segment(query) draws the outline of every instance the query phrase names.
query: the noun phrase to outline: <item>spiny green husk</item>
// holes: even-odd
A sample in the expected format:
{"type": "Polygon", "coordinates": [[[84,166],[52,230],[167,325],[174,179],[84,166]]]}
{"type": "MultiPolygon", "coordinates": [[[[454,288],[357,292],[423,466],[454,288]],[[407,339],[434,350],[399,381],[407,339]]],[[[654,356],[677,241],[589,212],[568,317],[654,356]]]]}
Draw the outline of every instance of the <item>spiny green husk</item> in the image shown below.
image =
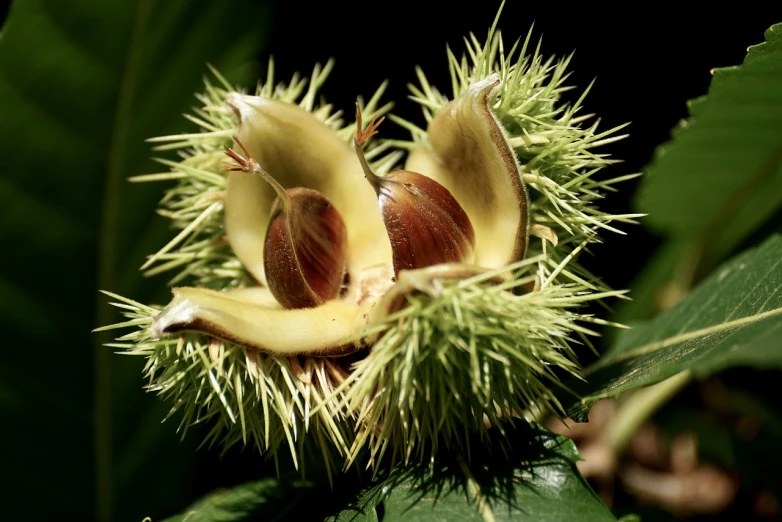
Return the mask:
{"type": "MultiPolygon", "coordinates": [[[[531,202],[531,223],[551,227],[557,235],[560,249],[546,249],[546,242],[531,242],[528,256],[546,253],[548,257],[541,265],[541,271],[548,272],[559,266],[574,246],[599,241],[598,233],[602,231],[624,234],[612,222],[635,224],[640,214],[610,214],[601,210],[598,204],[607,192],[615,191],[614,185],[638,176],[633,174],[603,180],[596,175],[604,168],[616,162],[607,154],[593,152],[597,148],[627,137],[617,134],[626,124],[607,130],[598,131],[598,121],[582,126],[594,118],[592,114],[579,114],[592,84],[571,105],[562,101],[563,94],[573,89],[565,83],[569,75],[567,71],[572,55],[558,61],[552,57],[543,59],[540,40],[530,55],[531,29],[522,43],[519,39],[506,53],[501,33],[496,27],[498,15],[484,45],[472,34],[464,41],[467,52],[459,60],[451,50],[447,50],[453,100],[465,92],[469,86],[494,74],[500,78],[500,87],[493,109],[506,130],[509,142],[516,152],[523,180],[528,188],[531,202]]],[[[409,84],[411,99],[419,103],[427,124],[450,99],[429,82],[421,68],[416,68],[419,85],[409,84]]],[[[586,272],[573,258],[561,275],[600,292],[608,289],[594,276],[586,272]]],[[[394,141],[396,147],[411,150],[426,141],[426,130],[401,118],[391,115],[392,119],[410,131],[411,141],[394,141]]]]}
{"type": "Polygon", "coordinates": [[[370,463],[380,460],[388,450],[396,460],[424,460],[442,446],[466,448],[472,436],[486,441],[492,428],[504,433],[504,426],[531,409],[561,413],[561,407],[550,390],[563,375],[579,376],[577,356],[571,346],[573,333],[595,335],[587,323],[609,324],[599,319],[578,313],[576,309],[582,302],[620,295],[624,292],[593,293],[586,286],[574,284],[555,284],[530,292],[522,289],[535,281],[534,269],[544,258],[539,256],[515,264],[516,277],[502,284],[489,283],[495,272],[444,284],[432,294],[408,297],[408,305],[383,321],[387,331],[365,358],[356,363],[350,376],[340,388],[348,411],[356,414],[359,428],[350,455],[354,460],[365,446],[369,447],[370,463]]]}
{"type": "Polygon", "coordinates": [[[302,452],[303,432],[311,432],[315,438],[315,445],[322,449],[327,470],[333,468],[333,453],[346,456],[352,440],[352,429],[338,403],[342,394],[334,391],[348,376],[343,361],[309,357],[302,360],[267,356],[241,346],[193,333],[160,340],[149,338],[148,328],[160,309],[147,306],[114,294],[105,293],[118,301],[111,304],[122,309],[129,321],[108,328],[134,326],[138,329],[108,345],[128,354],[147,358],[143,373],[148,381],[147,389],[173,404],[168,417],[180,412],[179,428],[183,437],[191,425],[208,422],[213,424],[205,442],[211,445],[221,440],[226,448],[238,442],[253,445],[262,453],[277,457],[278,447],[287,445],[296,465],[302,452]],[[321,406],[314,416],[310,412],[317,406],[321,406]]]}
{"type": "MultiPolygon", "coordinates": [[[[474,35],[464,41],[468,53],[458,60],[448,48],[449,67],[453,94],[451,99],[457,98],[473,84],[496,73],[500,80],[500,87],[493,109],[507,132],[510,144],[516,152],[526,184],[532,188],[534,222],[555,228],[561,241],[579,242],[594,235],[600,229],[623,233],[608,224],[614,221],[630,223],[639,215],[614,215],[603,212],[596,205],[605,190],[611,190],[612,185],[638,175],[601,180],[594,176],[603,168],[615,162],[606,155],[594,153],[592,149],[623,139],[627,135],[616,135],[626,124],[598,133],[598,122],[582,128],[594,115],[578,115],[591,84],[573,104],[563,103],[562,95],[573,88],[566,85],[568,67],[572,56],[560,61],[542,58],[539,42],[532,55],[528,54],[532,32],[530,31],[517,54],[518,40],[506,54],[501,34],[494,26],[490,29],[486,44],[481,44],[474,35]]],[[[422,70],[417,67],[418,86],[410,84],[411,98],[421,106],[426,121],[430,122],[450,99],[430,84],[422,70]]],[[[393,143],[401,148],[411,149],[425,141],[426,131],[416,125],[392,115],[390,117],[411,131],[412,141],[393,143]]]]}
{"type": "MultiPolygon", "coordinates": [[[[491,282],[491,274],[442,283],[433,293],[408,297],[408,305],[375,327],[384,334],[370,350],[345,358],[283,357],[268,355],[196,332],[152,340],[147,329],[159,310],[110,293],[129,320],[108,328],[132,327],[136,329],[110,346],[146,358],[147,388],[172,403],[171,415],[181,411],[180,431],[196,423],[210,423],[209,443],[252,444],[262,453],[275,457],[286,446],[298,465],[306,445],[316,447],[331,471],[338,461],[376,464],[384,455],[403,460],[425,459],[443,447],[465,446],[472,437],[487,441],[488,429],[500,430],[530,409],[560,409],[551,389],[562,375],[579,375],[573,343],[589,343],[590,323],[608,324],[579,310],[584,303],[618,295],[577,264],[576,257],[603,230],[617,231],[609,222],[630,222],[637,216],[604,214],[595,205],[610,186],[631,176],[600,181],[594,175],[611,160],[591,149],[614,140],[617,129],[598,133],[595,126],[579,127],[588,117],[576,115],[584,96],[571,106],[560,103],[569,58],[560,62],[527,55],[529,35],[516,60],[513,49],[506,56],[499,32],[492,28],[485,46],[472,37],[467,41],[468,57],[459,61],[448,51],[455,97],[475,82],[497,72],[502,83],[494,108],[520,161],[524,181],[531,190],[531,221],[556,230],[559,246],[533,239],[526,259],[513,267],[515,277],[501,285],[491,282]]],[[[149,276],[177,269],[171,285],[184,283],[221,290],[253,284],[223,238],[223,147],[229,144],[238,124],[225,100],[234,89],[214,71],[219,87],[206,80],[206,92],[198,97],[204,106],[188,118],[200,127],[200,132],[156,138],[157,150],[180,150],[181,162],[160,160],[171,171],[136,177],[134,181],[178,180],[162,199],[160,212],[181,232],[143,266],[149,276]]],[[[316,67],[311,80],[295,78],[287,85],[274,85],[273,65],[255,94],[300,105],[350,141],[356,126],[345,124],[329,104],[316,103],[316,95],[332,66],[331,61],[324,68],[316,67]]],[[[411,142],[379,141],[367,154],[376,172],[385,173],[400,160],[402,153],[426,140],[425,130],[398,118],[393,118],[412,132],[411,142]]],[[[428,122],[447,101],[418,70],[421,87],[411,87],[428,122]]],[[[362,110],[365,118],[390,110],[390,104],[378,107],[383,85],[362,110]]]]}
{"type": "Polygon", "coordinates": [[[579,375],[576,355],[570,345],[573,333],[594,335],[588,324],[610,324],[576,311],[581,303],[624,293],[616,292],[594,293],[581,284],[551,284],[533,292],[517,292],[536,278],[531,273],[543,256],[514,264],[518,276],[500,285],[489,282],[495,272],[443,284],[436,294],[408,297],[410,304],[375,327],[386,332],[369,352],[358,358],[274,357],[234,344],[192,333],[162,340],[150,339],[146,330],[159,310],[110,293],[129,321],[108,328],[133,326],[138,328],[109,346],[146,358],[147,388],[173,404],[169,417],[181,410],[180,430],[184,433],[190,425],[209,421],[213,426],[207,440],[230,446],[238,442],[254,444],[260,452],[276,456],[280,447],[288,446],[296,463],[307,433],[331,470],[336,454],[350,462],[360,457],[368,445],[370,463],[380,460],[390,446],[395,459],[423,458],[441,443],[447,447],[466,445],[471,437],[486,438],[491,425],[500,430],[531,407],[560,413],[560,406],[549,390],[564,375],[579,375]]]}

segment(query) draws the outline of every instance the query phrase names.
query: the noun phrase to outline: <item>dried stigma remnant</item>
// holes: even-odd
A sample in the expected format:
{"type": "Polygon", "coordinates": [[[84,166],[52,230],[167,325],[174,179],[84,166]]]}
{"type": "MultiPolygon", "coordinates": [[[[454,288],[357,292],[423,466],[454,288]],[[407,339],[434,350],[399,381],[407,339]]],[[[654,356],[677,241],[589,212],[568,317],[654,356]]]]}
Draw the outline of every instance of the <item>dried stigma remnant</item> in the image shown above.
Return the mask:
{"type": "Polygon", "coordinates": [[[615,129],[599,132],[578,113],[583,97],[572,106],[561,102],[568,61],[544,60],[526,37],[507,54],[495,21],[484,44],[470,37],[464,59],[448,54],[454,95],[446,97],[418,71],[419,87],[410,87],[426,118],[424,127],[392,117],[411,133],[411,141],[369,140],[391,104],[379,104],[384,86],[358,111],[356,124],[346,123],[330,104],[318,105],[318,92],[333,64],[315,68],[311,79],[276,84],[273,65],[254,95],[241,93],[215,72],[219,85],[208,83],[194,120],[204,131],[154,139],[163,150],[183,149],[181,162],[163,161],[172,171],[139,177],[135,180],[178,180],[161,204],[180,232],[144,265],[149,274],[178,269],[173,298],[163,310],[114,295],[130,321],[105,328],[137,328],[111,345],[145,357],[149,386],[182,412],[182,426],[211,421],[210,439],[228,444],[253,442],[261,452],[276,455],[286,446],[297,463],[305,443],[317,446],[328,466],[336,454],[349,464],[364,454],[370,464],[389,454],[401,459],[425,459],[440,447],[464,444],[467,439],[487,440],[487,423],[500,429],[518,413],[533,407],[558,410],[551,384],[563,374],[579,375],[573,340],[589,344],[590,324],[610,324],[578,310],[583,303],[619,295],[578,265],[578,253],[614,222],[634,223],[635,215],[610,215],[597,205],[612,185],[633,176],[603,180],[595,176],[611,160],[593,149],[620,138],[615,129]],[[219,168],[233,137],[242,154],[229,150],[232,163],[227,173],[219,168]],[[403,170],[392,172],[407,152],[403,170]]]}

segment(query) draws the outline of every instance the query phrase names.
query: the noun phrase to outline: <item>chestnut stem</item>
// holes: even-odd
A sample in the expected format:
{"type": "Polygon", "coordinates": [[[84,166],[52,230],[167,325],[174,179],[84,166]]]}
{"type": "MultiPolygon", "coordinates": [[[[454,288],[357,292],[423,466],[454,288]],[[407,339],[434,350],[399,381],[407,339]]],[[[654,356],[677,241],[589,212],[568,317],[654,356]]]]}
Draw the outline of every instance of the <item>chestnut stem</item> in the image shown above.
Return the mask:
{"type": "Polygon", "coordinates": [[[225,148],[225,154],[235,161],[235,163],[226,163],[230,168],[220,169],[223,171],[235,171],[258,175],[271,185],[277,194],[283,205],[283,211],[287,214],[291,205],[289,196],[286,190],[282,185],[260,166],[258,162],[253,159],[238,137],[234,136],[234,140],[239,146],[244,154],[244,157],[239,154],[227,146],[225,148]]]}
{"type": "Polygon", "coordinates": [[[380,193],[382,178],[373,172],[366,159],[363,150],[370,137],[377,134],[377,129],[384,120],[384,116],[376,121],[376,116],[373,117],[366,129],[363,129],[362,113],[358,102],[356,102],[356,132],[354,138],[354,146],[360,163],[364,172],[366,178],[379,196],[380,193]]]}

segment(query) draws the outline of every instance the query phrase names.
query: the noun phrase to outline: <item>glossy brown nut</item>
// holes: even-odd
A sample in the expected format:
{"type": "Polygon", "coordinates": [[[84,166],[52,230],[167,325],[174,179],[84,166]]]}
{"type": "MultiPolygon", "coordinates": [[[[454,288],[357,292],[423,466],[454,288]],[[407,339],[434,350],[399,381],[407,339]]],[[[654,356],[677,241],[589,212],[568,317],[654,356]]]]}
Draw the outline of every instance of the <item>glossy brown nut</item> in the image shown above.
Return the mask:
{"type": "Polygon", "coordinates": [[[287,209],[279,197],[275,202],[265,240],[264,255],[264,268],[269,288],[276,299],[286,308],[307,308],[317,306],[338,296],[344,276],[347,254],[347,233],[345,225],[338,211],[324,196],[310,189],[294,188],[286,191],[288,202],[287,209]]]}
{"type": "Polygon", "coordinates": [[[474,255],[474,230],[467,215],[449,191],[437,182],[418,173],[407,171],[397,171],[379,179],[378,202],[392,246],[394,269],[396,273],[404,269],[416,269],[442,263],[471,261],[474,255]]]}
{"type": "Polygon", "coordinates": [[[371,121],[365,130],[363,126],[361,111],[357,102],[356,109],[357,130],[354,139],[354,148],[367,180],[375,190],[384,222],[391,243],[394,270],[397,275],[400,270],[418,269],[442,263],[472,263],[474,259],[475,241],[474,229],[467,214],[449,191],[437,181],[412,171],[396,171],[381,177],[374,173],[363,152],[364,145],[374,135],[383,119],[371,121]]]}
{"type": "Polygon", "coordinates": [[[266,282],[274,298],[285,308],[291,309],[315,307],[338,296],[340,291],[347,263],[347,230],[341,215],[329,200],[317,191],[304,188],[286,189],[252,158],[240,140],[235,136],[235,140],[246,156],[226,147],[225,153],[233,162],[223,171],[240,172],[257,175],[269,183],[277,194],[268,223],[263,251],[263,263],[266,282]]]}

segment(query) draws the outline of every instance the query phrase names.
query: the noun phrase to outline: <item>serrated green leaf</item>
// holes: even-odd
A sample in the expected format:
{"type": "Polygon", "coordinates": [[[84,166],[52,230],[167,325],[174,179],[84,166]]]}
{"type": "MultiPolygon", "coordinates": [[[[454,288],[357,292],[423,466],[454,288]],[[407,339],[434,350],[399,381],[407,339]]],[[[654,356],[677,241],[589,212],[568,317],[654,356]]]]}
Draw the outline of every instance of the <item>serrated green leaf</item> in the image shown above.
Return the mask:
{"type": "Polygon", "coordinates": [[[635,209],[648,215],[644,220],[645,225],[666,236],[667,243],[639,274],[632,286],[640,288],[631,302],[622,303],[617,312],[616,321],[629,321],[648,318],[655,314],[654,296],[665,289],[679,287],[684,293],[735,249],[745,239],[778,211],[782,202],[782,24],[775,24],[765,34],[766,42],[751,47],[742,66],[715,69],[708,94],[688,102],[690,116],[672,132],[672,139],[658,148],[636,197],[635,209]]]}
{"type": "Polygon", "coordinates": [[[761,246],[746,252],[720,267],[677,306],[656,318],[625,333],[603,358],[586,372],[587,385],[576,390],[582,397],[582,403],[570,410],[574,418],[583,418],[589,405],[599,399],[616,395],[622,392],[658,382],[686,370],[702,377],[731,366],[751,366],[761,368],[782,368],[782,236],[774,235],[761,246]]]}
{"type": "Polygon", "coordinates": [[[691,118],[685,121],[672,140],[659,148],[637,198],[638,210],[650,214],[644,222],[656,230],[678,238],[708,238],[710,251],[724,254],[771,215],[782,203],[782,72],[782,24],[776,24],[765,33],[766,43],[750,47],[743,66],[714,69],[714,76],[707,96],[690,103],[691,118]]]}
{"type": "Polygon", "coordinates": [[[0,187],[0,273],[0,324],[9,349],[0,352],[0,378],[7,401],[0,401],[0,412],[4,425],[0,445],[9,449],[0,468],[4,495],[15,500],[2,510],[9,519],[42,520],[108,519],[111,496],[128,519],[141,520],[140,509],[160,510],[180,494],[192,450],[180,447],[172,427],[159,425],[166,409],[153,397],[142,394],[139,361],[113,357],[110,348],[98,346],[109,337],[90,335],[90,330],[117,317],[96,291],[101,287],[155,301],[165,290],[159,281],[143,282],[138,270],[146,254],[157,249],[167,235],[164,221],[154,217],[154,204],[160,197],[160,187],[129,185],[124,178],[154,170],[146,137],[194,128],[179,116],[191,106],[209,60],[238,80],[236,68],[257,53],[262,35],[263,9],[251,1],[197,3],[183,1],[17,0],[12,6],[0,40],[0,152],[4,160],[0,187]],[[237,12],[257,23],[235,24],[237,12]],[[166,496],[156,493],[165,484],[166,496]]]}

